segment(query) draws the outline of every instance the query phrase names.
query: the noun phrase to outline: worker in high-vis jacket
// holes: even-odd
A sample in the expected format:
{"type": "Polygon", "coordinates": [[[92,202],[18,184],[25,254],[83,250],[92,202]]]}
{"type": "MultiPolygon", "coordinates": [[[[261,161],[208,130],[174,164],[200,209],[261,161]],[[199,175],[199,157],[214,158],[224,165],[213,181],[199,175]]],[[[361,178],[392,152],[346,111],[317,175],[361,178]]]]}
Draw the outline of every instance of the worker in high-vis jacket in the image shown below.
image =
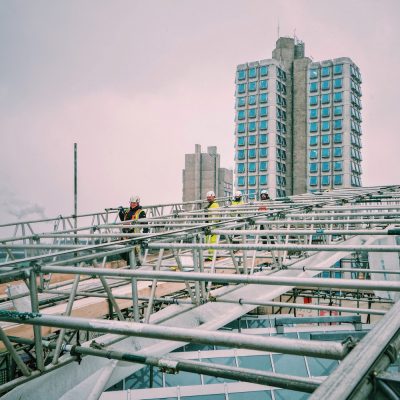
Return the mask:
{"type": "MultiPolygon", "coordinates": [[[[121,221],[131,221],[129,220],[135,221],[141,219],[146,218],[146,212],[142,208],[139,203],[140,203],[140,198],[137,194],[130,197],[130,204],[129,208],[123,208],[121,205],[119,208],[119,217],[121,221]]],[[[136,257],[137,265],[141,265],[141,259],[142,257],[139,244],[134,248],[136,257]]],[[[132,228],[123,228],[121,232],[128,233],[140,233],[142,229],[138,227],[132,228]]],[[[124,253],[123,258],[128,262],[128,255],[124,253]]],[[[148,233],[148,228],[144,228],[142,233],[148,233]]]]}
{"type": "Polygon", "coordinates": [[[242,198],[242,192],[240,191],[236,191],[234,195],[234,198],[232,202],[231,203],[232,206],[236,206],[245,204],[242,198]]]}
{"type": "MultiPolygon", "coordinates": [[[[212,191],[208,191],[206,197],[207,195],[207,205],[205,208],[206,211],[216,209],[220,207],[219,203],[215,201],[215,193],[212,191]]],[[[206,243],[208,243],[212,244],[217,242],[217,235],[206,235],[206,243]]],[[[211,214],[206,214],[207,222],[217,222],[215,220],[217,216],[215,213],[209,213],[211,214]]],[[[214,253],[214,249],[208,249],[208,256],[205,260],[210,261],[211,260],[214,253]]]]}

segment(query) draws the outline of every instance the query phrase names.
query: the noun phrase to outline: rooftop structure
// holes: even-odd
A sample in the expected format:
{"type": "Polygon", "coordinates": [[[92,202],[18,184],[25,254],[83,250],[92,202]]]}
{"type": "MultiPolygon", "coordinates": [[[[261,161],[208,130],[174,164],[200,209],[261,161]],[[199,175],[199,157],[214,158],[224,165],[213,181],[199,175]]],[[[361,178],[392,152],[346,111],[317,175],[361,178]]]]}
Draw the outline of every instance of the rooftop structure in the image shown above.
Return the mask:
{"type": "Polygon", "coordinates": [[[134,227],[147,226],[149,233],[126,233],[127,223],[117,222],[116,209],[90,214],[0,225],[1,248],[0,277],[2,300],[0,305],[1,375],[0,392],[4,399],[202,399],[238,399],[249,398],[262,399],[338,399],[393,398],[400,395],[398,351],[400,347],[400,264],[400,185],[336,190],[303,194],[275,201],[253,202],[234,208],[220,200],[221,208],[205,212],[201,200],[188,203],[147,206],[147,219],[136,220],[134,227]],[[217,235],[216,243],[205,243],[209,233],[217,235]],[[139,245],[143,260],[139,267],[135,248],[139,245]],[[211,261],[206,261],[207,250],[215,249],[211,261]]]}

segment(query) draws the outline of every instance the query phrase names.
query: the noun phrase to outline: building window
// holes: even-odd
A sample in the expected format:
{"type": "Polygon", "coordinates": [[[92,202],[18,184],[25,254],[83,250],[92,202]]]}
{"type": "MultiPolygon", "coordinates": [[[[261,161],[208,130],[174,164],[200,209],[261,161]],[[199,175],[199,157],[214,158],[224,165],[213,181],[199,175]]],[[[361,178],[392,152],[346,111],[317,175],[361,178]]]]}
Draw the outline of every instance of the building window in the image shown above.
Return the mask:
{"type": "Polygon", "coordinates": [[[239,176],[237,180],[238,187],[239,186],[244,186],[245,184],[245,177],[243,176],[239,176]]]}
{"type": "Polygon", "coordinates": [[[316,159],[318,158],[318,154],[317,150],[310,150],[309,153],[309,158],[312,159],[316,159]]]}
{"type": "Polygon", "coordinates": [[[251,92],[256,91],[257,87],[257,82],[255,81],[253,82],[249,82],[248,85],[248,91],[251,92]]]}
{"type": "Polygon", "coordinates": [[[267,130],[268,128],[268,121],[266,120],[263,120],[259,121],[259,129],[262,130],[267,130]]]}
{"type": "Polygon", "coordinates": [[[256,103],[256,96],[254,95],[250,95],[252,96],[249,96],[248,100],[248,104],[251,105],[255,105],[256,103]]]}
{"type": "Polygon", "coordinates": [[[238,163],[237,166],[237,173],[244,173],[245,171],[245,163],[238,163]]]}
{"type": "Polygon", "coordinates": [[[318,136],[314,135],[312,136],[310,136],[309,139],[309,144],[310,146],[314,146],[318,145],[318,136]]]}
{"type": "Polygon", "coordinates": [[[264,144],[268,143],[268,135],[266,134],[260,134],[259,137],[259,142],[260,144],[264,144]]]}
{"type": "Polygon", "coordinates": [[[238,160],[242,160],[245,159],[245,150],[238,150],[237,154],[237,158],[238,160]]]}
{"type": "Polygon", "coordinates": [[[259,88],[262,90],[268,89],[268,80],[264,79],[262,80],[260,80],[259,84],[259,88]]]}
{"type": "Polygon", "coordinates": [[[330,88],[330,81],[328,80],[324,80],[326,81],[322,81],[321,84],[321,89],[324,90],[329,90],[330,88]]]}
{"type": "Polygon", "coordinates": [[[245,133],[245,124],[243,123],[239,123],[238,126],[237,132],[240,133],[245,133]]]}
{"type": "Polygon", "coordinates": [[[262,185],[267,185],[267,175],[260,175],[259,178],[259,184],[262,185]]]}
{"type": "Polygon", "coordinates": [[[237,100],[237,106],[240,107],[245,106],[246,102],[246,98],[244,97],[238,97],[237,100]]]}
{"type": "Polygon", "coordinates": [[[324,172],[329,172],[330,170],[330,163],[328,162],[322,162],[321,167],[321,171],[324,172]]]}
{"type": "Polygon", "coordinates": [[[237,92],[240,93],[244,93],[246,90],[246,84],[244,83],[242,84],[238,84],[237,87],[237,92]]]}
{"type": "Polygon", "coordinates": [[[310,96],[309,99],[309,105],[311,106],[318,105],[318,96],[310,96]]]}
{"type": "Polygon", "coordinates": [[[316,68],[312,68],[314,69],[310,69],[309,72],[309,77],[310,79],[314,79],[318,77],[318,69],[316,68]]]}
{"type": "Polygon", "coordinates": [[[318,124],[315,122],[311,122],[309,125],[309,132],[317,132],[318,130],[318,124]]]}
{"type": "Polygon", "coordinates": [[[318,172],[318,163],[314,163],[316,162],[312,163],[309,163],[309,171],[310,173],[314,173],[318,172]]]}
{"type": "Polygon", "coordinates": [[[267,103],[268,101],[268,94],[266,93],[261,93],[259,96],[259,102],[262,103],[267,103]]]}
{"type": "Polygon", "coordinates": [[[334,142],[335,144],[342,143],[343,138],[343,134],[341,133],[335,133],[334,136],[334,142]]]}
{"type": "Polygon", "coordinates": [[[309,117],[310,119],[314,119],[318,117],[318,109],[310,109],[309,112],[309,117]]]}
{"type": "Polygon", "coordinates": [[[242,120],[245,119],[245,110],[239,110],[237,114],[237,118],[238,120],[242,120]]]}
{"type": "Polygon", "coordinates": [[[334,171],[342,171],[342,162],[340,161],[335,161],[334,164],[334,171]]]}
{"type": "Polygon", "coordinates": [[[334,80],[334,89],[338,89],[342,88],[343,84],[342,78],[338,78],[334,80]]]}
{"type": "Polygon", "coordinates": [[[334,175],[334,185],[342,185],[343,181],[343,175],[334,175]]]}
{"type": "Polygon", "coordinates": [[[263,76],[267,76],[268,74],[268,66],[260,66],[260,75],[263,76]]]}
{"type": "Polygon", "coordinates": [[[326,186],[330,185],[330,176],[324,175],[326,176],[322,176],[321,179],[321,184],[322,186],[326,186]]]}
{"type": "Polygon", "coordinates": [[[336,64],[338,65],[334,65],[334,71],[333,69],[334,75],[336,75],[342,74],[343,69],[343,65],[341,64],[336,64]]]}
{"type": "Polygon", "coordinates": [[[257,76],[257,71],[255,67],[251,67],[253,68],[250,68],[248,72],[249,78],[256,78],[257,76]]]}
{"type": "Polygon", "coordinates": [[[256,172],[256,163],[254,162],[250,162],[248,165],[248,171],[251,172],[256,172]]]}
{"type": "Polygon", "coordinates": [[[326,66],[321,68],[321,77],[326,77],[330,76],[330,67],[328,66],[326,66]]]}
{"type": "Polygon", "coordinates": [[[251,159],[257,158],[256,157],[256,149],[249,149],[248,152],[248,158],[251,159]]]}
{"type": "Polygon", "coordinates": [[[342,129],[342,122],[344,122],[340,119],[338,120],[334,120],[334,127],[335,131],[337,129],[342,129]]]}
{"type": "Polygon", "coordinates": [[[342,157],[342,147],[334,147],[333,151],[334,155],[334,157],[342,157]]]}
{"type": "Polygon", "coordinates": [[[334,116],[341,116],[343,113],[343,106],[335,106],[334,109],[334,116]]]}
{"type": "Polygon", "coordinates": [[[329,117],[330,115],[330,108],[328,107],[323,107],[321,110],[321,116],[324,117],[329,117]]]}
{"type": "Polygon", "coordinates": [[[249,176],[248,179],[248,185],[251,186],[255,186],[256,184],[256,176],[249,176]]]}
{"type": "Polygon", "coordinates": [[[321,124],[321,130],[324,131],[329,131],[330,129],[330,121],[322,121],[321,124]]]}
{"type": "Polygon", "coordinates": [[[318,184],[318,177],[316,176],[312,176],[309,178],[309,182],[310,186],[317,186],[318,184]]]}
{"type": "Polygon", "coordinates": [[[268,168],[268,161],[261,161],[259,164],[259,170],[262,171],[266,171],[268,168]]]}
{"type": "Polygon", "coordinates": [[[268,114],[268,108],[266,107],[260,107],[259,113],[260,117],[267,116],[268,114]]]}
{"type": "Polygon", "coordinates": [[[238,146],[245,146],[246,138],[244,136],[240,136],[239,138],[238,136],[238,146]]]}
{"type": "Polygon", "coordinates": [[[256,122],[251,122],[248,124],[248,128],[249,132],[253,132],[256,131],[256,122]]]}
{"type": "Polygon", "coordinates": [[[246,71],[244,70],[240,70],[237,72],[237,76],[238,80],[242,80],[246,79],[246,71]]]}
{"type": "Polygon", "coordinates": [[[259,157],[267,157],[268,155],[268,148],[264,147],[262,148],[260,148],[259,151],[259,157]]]}
{"type": "Polygon", "coordinates": [[[251,145],[255,145],[256,143],[256,136],[254,135],[250,135],[248,138],[248,144],[251,145]]]}
{"type": "Polygon", "coordinates": [[[251,108],[253,109],[249,109],[248,112],[248,117],[251,118],[256,118],[257,114],[257,109],[255,108],[251,108]]]}
{"type": "Polygon", "coordinates": [[[329,104],[330,102],[330,94],[323,94],[321,97],[321,103],[324,104],[329,104]]]}
{"type": "Polygon", "coordinates": [[[334,96],[334,102],[342,102],[343,98],[343,92],[335,92],[333,96],[334,96]]]}
{"type": "Polygon", "coordinates": [[[330,156],[330,149],[328,148],[325,148],[321,149],[321,157],[324,158],[329,158],[330,156]]]}
{"type": "Polygon", "coordinates": [[[322,145],[326,145],[330,144],[330,135],[322,135],[321,140],[322,145]]]}
{"type": "Polygon", "coordinates": [[[311,84],[310,82],[309,88],[309,92],[317,92],[318,90],[318,83],[316,82],[312,82],[311,84]]]}

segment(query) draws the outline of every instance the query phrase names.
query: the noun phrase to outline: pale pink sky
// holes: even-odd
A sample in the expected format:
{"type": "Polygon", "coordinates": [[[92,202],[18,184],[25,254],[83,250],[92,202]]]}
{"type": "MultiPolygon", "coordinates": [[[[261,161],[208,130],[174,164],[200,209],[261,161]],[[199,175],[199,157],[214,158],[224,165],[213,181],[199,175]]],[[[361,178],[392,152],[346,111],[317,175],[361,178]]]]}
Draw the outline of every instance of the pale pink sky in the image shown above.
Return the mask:
{"type": "Polygon", "coordinates": [[[126,205],[130,194],[140,193],[143,205],[181,200],[184,153],[194,152],[194,144],[217,145],[224,167],[233,167],[234,95],[234,77],[236,64],[270,57],[277,38],[278,20],[281,36],[296,36],[305,42],[306,54],[316,61],[343,56],[350,57],[360,68],[363,79],[363,185],[400,184],[398,161],[400,145],[398,121],[400,54],[400,0],[337,0],[333,2],[316,0],[273,1],[238,0],[80,1],[0,1],[0,146],[0,223],[16,219],[15,215],[24,210],[27,218],[37,218],[41,212],[48,216],[73,213],[73,143],[78,141],[79,163],[79,212],[95,211],[106,207],[126,205]]]}

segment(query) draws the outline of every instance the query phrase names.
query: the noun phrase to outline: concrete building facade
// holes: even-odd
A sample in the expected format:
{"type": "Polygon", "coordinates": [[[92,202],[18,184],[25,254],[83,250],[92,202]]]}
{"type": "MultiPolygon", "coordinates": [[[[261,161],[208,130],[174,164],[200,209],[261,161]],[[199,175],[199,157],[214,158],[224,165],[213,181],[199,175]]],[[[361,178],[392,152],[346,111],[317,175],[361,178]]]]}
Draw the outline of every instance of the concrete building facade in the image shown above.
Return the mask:
{"type": "Polygon", "coordinates": [[[356,186],[361,186],[361,156],[360,152],[361,144],[360,86],[361,78],[358,68],[349,58],[340,58],[316,63],[306,56],[304,43],[291,38],[279,38],[270,59],[238,65],[236,73],[235,130],[235,184],[238,189],[248,193],[250,198],[256,197],[260,190],[267,189],[272,198],[319,190],[356,186]]]}
{"type": "Polygon", "coordinates": [[[208,147],[206,153],[202,153],[200,144],[195,144],[195,154],[185,154],[185,168],[182,175],[183,181],[183,202],[205,199],[207,191],[213,190],[217,197],[223,197],[232,196],[233,190],[233,170],[220,167],[220,156],[217,152],[217,148],[213,146],[208,147]]]}

